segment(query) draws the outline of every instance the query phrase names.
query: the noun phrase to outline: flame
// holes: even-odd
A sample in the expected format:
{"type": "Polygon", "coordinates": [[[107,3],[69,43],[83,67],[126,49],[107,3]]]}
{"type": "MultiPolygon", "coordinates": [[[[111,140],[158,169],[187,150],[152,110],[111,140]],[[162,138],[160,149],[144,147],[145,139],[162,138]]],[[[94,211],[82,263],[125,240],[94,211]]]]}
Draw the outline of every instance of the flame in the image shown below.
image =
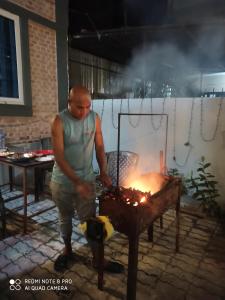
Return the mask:
{"type": "Polygon", "coordinates": [[[144,192],[150,192],[151,190],[151,188],[149,184],[147,183],[141,181],[143,180],[138,180],[140,179],[133,181],[129,183],[128,182],[128,187],[131,188],[144,192]]]}
{"type": "Polygon", "coordinates": [[[157,192],[165,185],[167,181],[164,177],[164,176],[158,173],[153,172],[151,173],[147,173],[132,179],[131,178],[127,181],[126,186],[128,188],[133,188],[139,190],[143,192],[151,192],[152,195],[157,192]]]}
{"type": "Polygon", "coordinates": [[[142,203],[146,201],[146,197],[144,196],[140,199],[140,203],[142,203]]]}

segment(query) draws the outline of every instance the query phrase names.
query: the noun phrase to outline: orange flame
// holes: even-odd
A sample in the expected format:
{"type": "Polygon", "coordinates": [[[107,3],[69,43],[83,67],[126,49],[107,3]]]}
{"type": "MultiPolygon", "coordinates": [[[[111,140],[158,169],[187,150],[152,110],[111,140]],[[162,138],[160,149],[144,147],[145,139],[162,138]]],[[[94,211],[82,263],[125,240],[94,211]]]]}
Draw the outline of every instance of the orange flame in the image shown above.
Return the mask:
{"type": "Polygon", "coordinates": [[[144,192],[149,192],[151,191],[151,187],[150,187],[149,183],[144,182],[140,179],[136,179],[138,180],[135,180],[127,184],[128,186],[128,187],[144,192]]]}
{"type": "Polygon", "coordinates": [[[146,201],[146,197],[144,196],[143,196],[140,201],[140,203],[142,203],[146,201]]]}
{"type": "Polygon", "coordinates": [[[143,192],[151,192],[151,195],[155,194],[157,192],[165,185],[167,181],[164,177],[164,176],[158,173],[151,172],[153,173],[147,173],[139,176],[135,178],[133,177],[128,179],[126,183],[126,187],[135,189],[139,190],[143,192]]]}

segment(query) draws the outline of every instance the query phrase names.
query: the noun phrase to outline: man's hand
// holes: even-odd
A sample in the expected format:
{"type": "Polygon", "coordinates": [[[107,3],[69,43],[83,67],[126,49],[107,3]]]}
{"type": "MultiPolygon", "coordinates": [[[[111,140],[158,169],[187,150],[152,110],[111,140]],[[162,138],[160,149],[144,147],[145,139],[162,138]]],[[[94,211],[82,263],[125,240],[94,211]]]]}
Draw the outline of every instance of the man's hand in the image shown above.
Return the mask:
{"type": "Polygon", "coordinates": [[[100,180],[103,185],[104,186],[108,188],[112,186],[112,181],[110,177],[104,172],[101,172],[99,178],[100,180]]]}
{"type": "Polygon", "coordinates": [[[92,184],[84,181],[79,181],[75,183],[75,188],[76,192],[78,192],[80,196],[81,197],[85,199],[87,199],[93,197],[94,197],[95,193],[94,188],[92,184]]]}

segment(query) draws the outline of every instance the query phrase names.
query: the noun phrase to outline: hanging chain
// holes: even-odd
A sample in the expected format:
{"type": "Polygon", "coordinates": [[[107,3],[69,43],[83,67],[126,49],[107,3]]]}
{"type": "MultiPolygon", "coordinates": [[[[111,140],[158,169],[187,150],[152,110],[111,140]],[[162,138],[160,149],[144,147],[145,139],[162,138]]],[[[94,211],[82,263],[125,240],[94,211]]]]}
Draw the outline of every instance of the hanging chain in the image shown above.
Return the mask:
{"type": "MultiPolygon", "coordinates": [[[[114,129],[118,129],[118,125],[116,126],[114,122],[114,109],[113,100],[115,99],[112,99],[111,106],[111,112],[112,120],[112,124],[114,128],[114,129]]],[[[122,99],[120,99],[120,114],[122,110],[122,99]]]]}
{"type": "Polygon", "coordinates": [[[100,118],[102,122],[103,115],[104,113],[105,103],[105,99],[103,99],[102,108],[100,118]]]}
{"type": "MultiPolygon", "coordinates": [[[[157,126],[159,127],[155,126],[153,118],[155,117],[151,115],[150,118],[152,126],[152,127],[155,131],[159,130],[160,126],[161,128],[163,117],[163,115],[160,116],[159,126],[157,126]]],[[[153,103],[152,99],[153,101],[152,96],[150,101],[151,109],[151,114],[153,114],[153,103]]],[[[165,102],[166,98],[164,97],[163,102],[162,106],[163,104],[162,114],[164,114],[165,108],[165,102]]]]}
{"type": "Polygon", "coordinates": [[[128,103],[127,101],[128,105],[128,120],[130,125],[134,128],[138,127],[140,123],[142,115],[141,117],[141,115],[143,107],[143,104],[144,98],[141,98],[141,102],[140,109],[138,114],[139,114],[136,124],[133,124],[131,120],[131,116],[129,115],[130,111],[130,98],[128,98],[128,103]]]}
{"type": "Polygon", "coordinates": [[[189,127],[188,133],[187,140],[184,145],[189,147],[186,157],[183,163],[178,163],[176,157],[176,120],[177,100],[175,97],[174,106],[174,115],[173,132],[174,141],[173,150],[173,159],[175,163],[178,167],[184,167],[187,163],[191,153],[193,147],[190,142],[192,129],[193,118],[194,104],[195,102],[194,97],[192,100],[190,116],[189,127]]]}
{"type": "Polygon", "coordinates": [[[218,129],[220,116],[221,115],[222,105],[223,98],[221,97],[219,104],[219,107],[216,120],[216,124],[215,129],[213,133],[212,138],[207,138],[204,136],[203,129],[203,125],[204,121],[203,116],[203,99],[201,99],[201,104],[200,121],[200,135],[203,141],[206,142],[210,142],[214,140],[215,140],[218,129]]]}

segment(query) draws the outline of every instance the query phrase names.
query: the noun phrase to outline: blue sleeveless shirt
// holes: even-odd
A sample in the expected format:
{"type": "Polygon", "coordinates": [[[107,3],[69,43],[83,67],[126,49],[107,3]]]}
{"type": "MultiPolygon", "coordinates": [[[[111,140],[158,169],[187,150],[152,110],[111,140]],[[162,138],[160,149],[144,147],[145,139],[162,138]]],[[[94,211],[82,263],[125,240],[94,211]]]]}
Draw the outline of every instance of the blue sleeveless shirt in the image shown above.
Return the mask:
{"type": "MultiPolygon", "coordinates": [[[[64,156],[66,160],[70,165],[74,171],[77,176],[84,180],[89,181],[94,181],[95,178],[92,165],[94,146],[94,142],[96,127],[96,112],[90,111],[86,118],[81,120],[74,118],[66,108],[59,115],[60,118],[63,125],[64,141],[64,156]]],[[[66,187],[73,188],[73,184],[71,180],[63,173],[57,163],[56,161],[53,168],[52,177],[52,181],[62,184],[66,187]]]]}

